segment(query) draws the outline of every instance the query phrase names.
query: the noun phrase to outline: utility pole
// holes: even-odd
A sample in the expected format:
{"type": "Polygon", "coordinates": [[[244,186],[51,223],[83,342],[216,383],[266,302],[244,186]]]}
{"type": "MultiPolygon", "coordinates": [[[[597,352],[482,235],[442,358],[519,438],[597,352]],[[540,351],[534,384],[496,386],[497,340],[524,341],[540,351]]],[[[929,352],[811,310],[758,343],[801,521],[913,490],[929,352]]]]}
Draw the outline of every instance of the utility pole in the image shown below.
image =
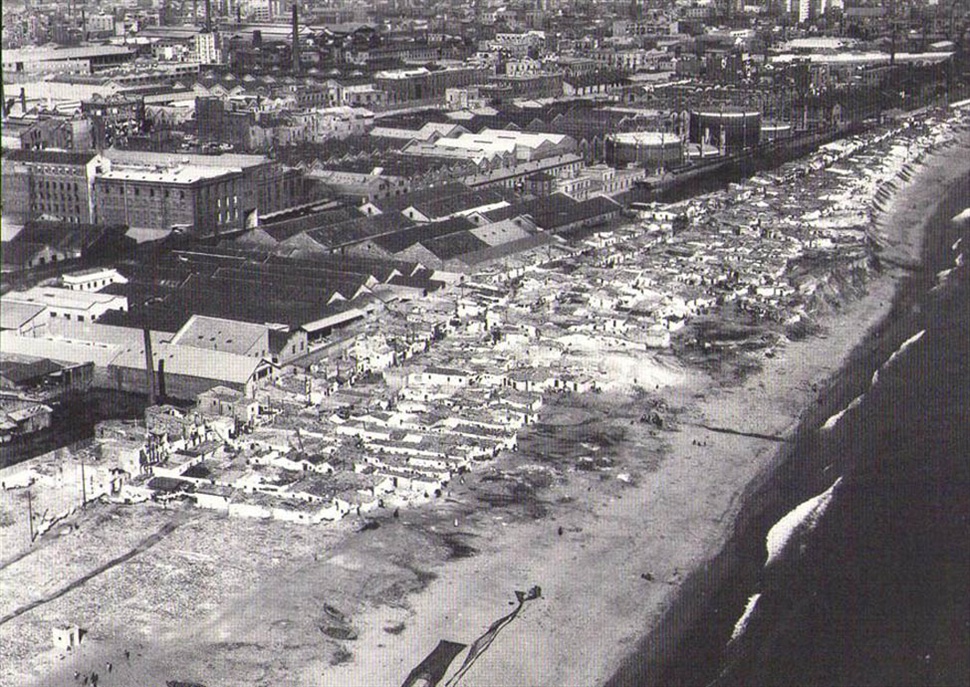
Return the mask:
{"type": "Polygon", "coordinates": [[[28,489],[27,493],[28,513],[28,521],[29,527],[30,541],[33,542],[34,540],[33,519],[32,504],[32,499],[30,490],[28,489]]]}
{"type": "Polygon", "coordinates": [[[86,503],[87,500],[86,495],[86,487],[85,470],[84,455],[81,451],[81,477],[82,495],[82,499],[81,506],[83,507],[86,503]]]}

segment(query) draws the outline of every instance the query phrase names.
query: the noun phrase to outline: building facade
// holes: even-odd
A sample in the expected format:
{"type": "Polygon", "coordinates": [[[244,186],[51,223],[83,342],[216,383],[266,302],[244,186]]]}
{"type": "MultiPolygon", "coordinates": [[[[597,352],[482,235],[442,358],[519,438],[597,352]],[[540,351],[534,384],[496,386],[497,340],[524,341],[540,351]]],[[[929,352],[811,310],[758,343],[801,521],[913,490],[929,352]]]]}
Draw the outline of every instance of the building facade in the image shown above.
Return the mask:
{"type": "Polygon", "coordinates": [[[94,220],[93,186],[96,175],[110,167],[110,163],[95,152],[80,153],[42,150],[14,150],[5,155],[2,161],[2,211],[5,218],[15,223],[23,223],[43,216],[75,224],[91,224],[94,220]]]}
{"type": "Polygon", "coordinates": [[[243,182],[241,170],[235,170],[186,166],[167,170],[139,169],[116,169],[99,176],[95,181],[96,213],[97,221],[107,224],[123,224],[131,227],[155,229],[179,229],[198,236],[212,236],[243,229],[250,221],[254,227],[256,220],[255,210],[246,213],[242,211],[240,198],[243,182]]]}

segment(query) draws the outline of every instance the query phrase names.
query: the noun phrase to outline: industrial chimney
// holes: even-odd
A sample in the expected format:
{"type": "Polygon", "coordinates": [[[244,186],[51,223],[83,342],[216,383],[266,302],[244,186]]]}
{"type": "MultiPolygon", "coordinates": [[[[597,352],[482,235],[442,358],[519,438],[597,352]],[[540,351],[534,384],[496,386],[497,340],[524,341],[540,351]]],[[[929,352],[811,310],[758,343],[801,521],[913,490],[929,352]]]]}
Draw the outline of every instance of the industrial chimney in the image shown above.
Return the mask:
{"type": "Polygon", "coordinates": [[[146,381],[149,403],[149,405],[155,405],[156,399],[156,382],[150,329],[146,325],[143,329],[144,345],[145,351],[146,381]]]}
{"type": "Polygon", "coordinates": [[[206,0],[205,5],[205,33],[212,33],[211,12],[211,0],[206,0]]]}
{"type": "Polygon", "coordinates": [[[299,25],[298,6],[295,2],[292,6],[292,47],[293,69],[294,74],[299,74],[301,65],[300,55],[299,32],[299,25]]]}

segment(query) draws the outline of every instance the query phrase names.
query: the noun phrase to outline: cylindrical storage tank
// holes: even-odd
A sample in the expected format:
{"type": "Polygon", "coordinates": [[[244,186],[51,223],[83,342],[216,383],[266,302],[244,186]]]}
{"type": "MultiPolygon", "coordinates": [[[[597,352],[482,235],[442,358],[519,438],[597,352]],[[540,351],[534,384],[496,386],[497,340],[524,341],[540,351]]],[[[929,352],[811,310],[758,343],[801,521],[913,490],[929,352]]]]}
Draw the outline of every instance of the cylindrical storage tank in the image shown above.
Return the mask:
{"type": "Polygon", "coordinates": [[[770,143],[774,141],[784,140],[790,138],[793,132],[791,123],[783,123],[765,122],[761,128],[761,143],[770,143]]]}
{"type": "Polygon", "coordinates": [[[760,111],[732,109],[719,110],[695,110],[690,112],[689,139],[691,143],[703,143],[717,147],[724,153],[733,153],[759,144],[761,133],[761,115],[760,111]]]}
{"type": "Polygon", "coordinates": [[[615,167],[621,167],[631,164],[644,167],[672,167],[681,164],[684,159],[684,147],[682,138],[674,133],[658,132],[630,132],[611,135],[606,140],[606,153],[607,163],[615,167]]]}

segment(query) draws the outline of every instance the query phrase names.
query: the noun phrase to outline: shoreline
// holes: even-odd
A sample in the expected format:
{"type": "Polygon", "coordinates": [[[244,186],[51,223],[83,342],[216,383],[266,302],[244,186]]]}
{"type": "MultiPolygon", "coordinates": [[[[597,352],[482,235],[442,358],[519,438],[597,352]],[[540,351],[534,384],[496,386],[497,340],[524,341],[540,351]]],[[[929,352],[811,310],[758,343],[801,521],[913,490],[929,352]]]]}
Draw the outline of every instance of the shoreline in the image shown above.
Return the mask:
{"type": "MultiPolygon", "coordinates": [[[[630,655],[605,684],[609,687],[696,684],[685,679],[688,663],[713,660],[717,665],[723,655],[724,642],[687,648],[688,642],[697,643],[700,637],[692,636],[711,611],[709,598],[723,586],[726,577],[735,573],[745,556],[753,554],[751,543],[742,543],[745,532],[766,530],[794,505],[826,488],[828,481],[806,486],[802,497],[792,498],[793,504],[782,506],[785,494],[777,493],[797,470],[810,471],[810,466],[792,464],[801,438],[811,443],[820,426],[868,387],[871,370],[860,372],[860,368],[879,368],[873,359],[884,359],[899,343],[888,343],[889,335],[912,304],[916,283],[935,278],[935,271],[926,265],[931,242],[944,240],[932,235],[933,224],[951,219],[937,217],[945,199],[960,186],[970,184],[970,163],[956,152],[934,151],[913,181],[895,193],[881,213],[877,223],[891,260],[884,261],[885,271],[867,285],[867,293],[849,307],[860,309],[889,294],[868,319],[820,389],[817,403],[807,405],[791,427],[792,442],[782,447],[743,491],[734,523],[716,554],[693,572],[664,613],[664,618],[645,634],[636,653],[630,655]],[[928,205],[918,201],[932,199],[928,205]]],[[[727,615],[721,621],[731,627],[742,612],[720,607],[727,615]]],[[[965,130],[955,149],[970,150],[970,137],[965,130]]],[[[848,311],[825,321],[827,330],[847,315],[848,311]]],[[[727,596],[741,597],[740,609],[749,594],[736,590],[727,596]]]]}

